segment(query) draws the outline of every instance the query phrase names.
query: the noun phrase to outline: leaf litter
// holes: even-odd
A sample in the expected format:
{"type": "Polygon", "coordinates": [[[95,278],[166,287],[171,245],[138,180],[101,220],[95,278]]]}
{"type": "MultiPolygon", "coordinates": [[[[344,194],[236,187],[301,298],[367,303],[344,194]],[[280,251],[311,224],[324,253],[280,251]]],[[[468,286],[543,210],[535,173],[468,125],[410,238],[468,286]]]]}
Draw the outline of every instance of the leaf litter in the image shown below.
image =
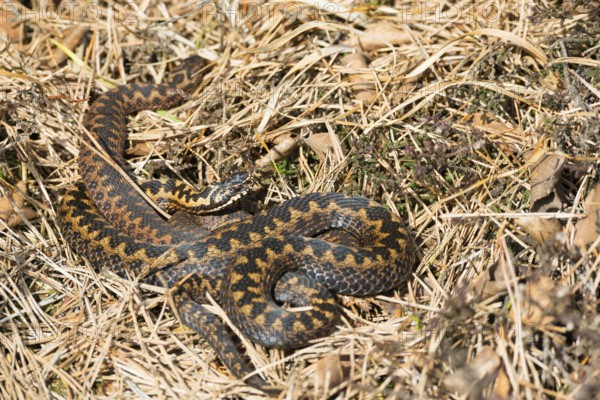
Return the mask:
{"type": "Polygon", "coordinates": [[[4,228],[0,235],[0,397],[5,398],[259,398],[263,396],[233,378],[194,332],[181,327],[170,308],[164,290],[97,272],[68,247],[56,223],[56,206],[63,192],[78,179],[77,150],[88,102],[112,85],[133,82],[160,82],[178,61],[195,52],[210,61],[197,92],[169,115],[145,112],[131,119],[128,162],[143,177],[174,175],[202,185],[241,169],[256,171],[261,184],[250,207],[261,209],[302,193],[331,190],[364,195],[385,205],[404,219],[416,236],[421,260],[404,288],[368,300],[343,298],[344,322],[335,334],[296,351],[267,350],[242,342],[250,359],[266,380],[283,387],[281,398],[595,398],[600,391],[599,242],[598,201],[599,120],[598,1],[527,4],[521,2],[436,4],[298,2],[236,3],[234,10],[212,3],[164,1],[161,5],[93,3],[99,17],[91,19],[79,9],[65,11],[60,2],[11,3],[19,8],[1,8],[10,25],[0,27],[0,177],[4,228]]]}

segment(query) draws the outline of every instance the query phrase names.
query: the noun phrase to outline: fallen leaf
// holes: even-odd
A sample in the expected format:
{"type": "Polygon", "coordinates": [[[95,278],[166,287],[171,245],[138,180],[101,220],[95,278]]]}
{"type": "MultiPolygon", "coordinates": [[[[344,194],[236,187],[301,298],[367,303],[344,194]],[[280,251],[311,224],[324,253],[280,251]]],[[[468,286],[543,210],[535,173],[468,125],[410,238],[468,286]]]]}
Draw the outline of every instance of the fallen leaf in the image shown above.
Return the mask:
{"type": "Polygon", "coordinates": [[[500,293],[504,293],[506,290],[506,283],[501,278],[499,279],[494,276],[493,277],[490,270],[479,274],[469,285],[465,301],[469,303],[476,299],[487,299],[500,293]]]}
{"type": "MultiPolygon", "coordinates": [[[[530,182],[531,188],[529,202],[530,209],[533,211],[540,211],[544,212],[553,209],[560,209],[562,204],[556,191],[556,187],[565,159],[559,156],[554,154],[545,154],[540,156],[530,168],[530,182]]],[[[531,154],[532,159],[536,154],[531,154]]]]}
{"type": "Polygon", "coordinates": [[[371,91],[365,90],[366,91],[362,91],[355,94],[354,97],[357,101],[367,104],[369,104],[373,103],[377,95],[375,91],[371,91]]]}
{"type": "Polygon", "coordinates": [[[600,234],[600,182],[598,182],[590,192],[583,203],[587,217],[580,220],[576,223],[575,227],[574,244],[582,248],[585,248],[596,240],[600,234]]]}
{"type": "Polygon", "coordinates": [[[303,140],[317,155],[321,161],[325,161],[329,153],[333,151],[334,145],[332,134],[327,132],[323,133],[318,133],[314,134],[303,140]]]}
{"type": "Polygon", "coordinates": [[[11,42],[20,43],[22,38],[21,35],[21,26],[20,19],[18,13],[18,8],[14,4],[4,1],[0,1],[0,21],[3,21],[0,25],[0,33],[4,34],[9,38],[11,42]]]}
{"type": "Polygon", "coordinates": [[[403,307],[399,304],[390,302],[383,301],[379,303],[382,309],[383,310],[393,318],[401,318],[405,316],[405,312],[403,307]]]}
{"type": "Polygon", "coordinates": [[[324,395],[328,393],[330,389],[335,387],[342,383],[348,376],[349,368],[348,362],[343,363],[339,354],[331,354],[317,361],[315,368],[315,391],[321,395],[324,395]]]}
{"type": "Polygon", "coordinates": [[[507,132],[511,132],[514,128],[510,125],[503,122],[498,119],[493,113],[487,111],[485,112],[478,112],[472,115],[472,123],[474,127],[480,130],[485,132],[492,137],[496,137],[501,136],[507,132]]]}
{"type": "Polygon", "coordinates": [[[511,386],[510,381],[503,368],[499,370],[498,376],[496,379],[495,385],[493,393],[493,400],[505,400],[509,398],[510,390],[511,386]]]}
{"type": "Polygon", "coordinates": [[[461,368],[454,373],[448,376],[444,380],[444,385],[449,389],[462,395],[466,395],[468,399],[475,399],[480,398],[483,391],[487,386],[493,382],[497,375],[499,370],[501,359],[491,347],[487,346],[482,348],[472,361],[467,365],[461,368]]]}
{"type": "MultiPolygon", "coordinates": [[[[523,300],[520,309],[520,319],[521,323],[532,326],[546,326],[554,321],[556,312],[555,307],[558,303],[555,298],[555,294],[557,293],[559,288],[557,283],[548,277],[540,276],[538,279],[527,281],[523,290],[523,300]]],[[[510,318],[515,322],[518,320],[515,315],[516,307],[511,307],[510,318]]]]}
{"type": "MultiPolygon", "coordinates": [[[[88,4],[81,2],[73,2],[67,7],[59,7],[56,13],[64,20],[75,22],[81,22],[65,27],[64,31],[55,31],[53,39],[62,45],[53,49],[51,57],[57,67],[60,64],[69,56],[69,52],[74,53],[77,46],[90,28],[87,24],[80,24],[90,16],[86,15],[89,10],[87,8],[88,4]]],[[[121,10],[117,10],[116,14],[118,19],[121,10]]],[[[49,2],[48,5],[52,8],[53,3],[49,2]]]]}
{"type": "Polygon", "coordinates": [[[536,217],[520,217],[515,220],[516,224],[522,227],[538,244],[543,245],[549,240],[555,238],[556,234],[562,231],[562,226],[558,220],[536,217]]]}
{"type": "Polygon", "coordinates": [[[156,143],[148,142],[141,142],[136,144],[132,147],[128,148],[126,151],[127,154],[137,156],[146,156],[150,154],[162,153],[164,150],[164,146],[160,145],[156,145],[156,143]]]}
{"type": "MultiPolygon", "coordinates": [[[[89,27],[80,25],[75,26],[67,29],[62,33],[62,38],[56,38],[64,47],[74,52],[75,48],[81,41],[89,29],[89,27]]],[[[52,58],[56,66],[62,63],[68,56],[68,54],[60,48],[55,48],[52,52],[52,58]]]]}
{"type": "Polygon", "coordinates": [[[349,54],[342,58],[342,65],[347,69],[349,74],[348,79],[352,84],[351,88],[357,101],[369,102],[376,96],[375,88],[375,84],[372,82],[371,73],[368,68],[366,60],[362,54],[355,53],[349,54]]]}
{"type": "MultiPolygon", "coordinates": [[[[530,188],[529,207],[532,212],[548,212],[560,210],[562,207],[562,202],[555,187],[557,183],[565,160],[558,155],[548,154],[546,149],[526,152],[525,156],[532,164],[530,168],[530,188]]],[[[527,216],[518,218],[514,221],[525,230],[535,241],[541,245],[554,238],[562,229],[561,223],[556,219],[541,218],[533,216],[527,216]]]]}
{"type": "Polygon", "coordinates": [[[368,25],[365,30],[365,35],[358,36],[358,44],[363,50],[368,52],[382,48],[387,48],[391,45],[395,46],[407,43],[409,43],[411,39],[409,34],[402,30],[397,28],[394,24],[391,23],[378,21],[379,22],[368,25]]]}
{"type": "Polygon", "coordinates": [[[18,209],[26,220],[35,218],[36,214],[35,210],[25,206],[24,204],[27,191],[26,184],[23,182],[18,182],[15,186],[14,190],[4,197],[0,198],[0,219],[5,223],[0,225],[0,232],[7,228],[12,228],[23,222],[23,220],[19,214],[14,209],[18,209]],[[14,204],[14,207],[11,203],[11,199],[14,204]]]}

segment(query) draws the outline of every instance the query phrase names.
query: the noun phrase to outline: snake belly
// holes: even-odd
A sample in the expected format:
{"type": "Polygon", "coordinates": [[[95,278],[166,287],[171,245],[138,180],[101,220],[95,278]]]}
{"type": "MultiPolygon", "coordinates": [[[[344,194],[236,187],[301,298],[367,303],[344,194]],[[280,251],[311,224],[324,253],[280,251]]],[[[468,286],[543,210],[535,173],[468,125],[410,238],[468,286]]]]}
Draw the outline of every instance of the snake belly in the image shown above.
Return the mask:
{"type": "MultiPolygon", "coordinates": [[[[241,333],[253,342],[267,347],[296,348],[331,333],[340,317],[333,293],[363,296],[369,296],[394,289],[406,281],[416,260],[416,250],[412,237],[399,218],[377,203],[360,196],[349,196],[339,193],[313,193],[294,198],[245,220],[236,221],[208,233],[175,226],[160,217],[133,185],[123,157],[128,115],[146,109],[166,109],[179,104],[196,79],[194,74],[203,67],[199,57],[191,57],[183,62],[166,84],[124,85],[100,95],[90,107],[84,124],[90,135],[83,135],[78,163],[83,181],[77,183],[64,195],[59,208],[59,222],[64,235],[72,248],[90,261],[95,268],[108,270],[129,278],[137,276],[150,283],[170,288],[170,294],[181,322],[201,334],[226,367],[238,378],[244,378],[248,384],[268,392],[268,385],[252,371],[237,348],[226,325],[204,307],[207,293],[218,302],[241,333]],[[342,231],[356,239],[351,246],[321,240],[318,236],[331,230],[342,231]],[[279,305],[282,301],[311,306],[308,310],[293,312],[279,305]]],[[[239,177],[224,185],[199,193],[178,182],[153,181],[146,190],[151,198],[169,197],[179,203],[179,207],[201,213],[224,207],[248,191],[239,177]]]]}

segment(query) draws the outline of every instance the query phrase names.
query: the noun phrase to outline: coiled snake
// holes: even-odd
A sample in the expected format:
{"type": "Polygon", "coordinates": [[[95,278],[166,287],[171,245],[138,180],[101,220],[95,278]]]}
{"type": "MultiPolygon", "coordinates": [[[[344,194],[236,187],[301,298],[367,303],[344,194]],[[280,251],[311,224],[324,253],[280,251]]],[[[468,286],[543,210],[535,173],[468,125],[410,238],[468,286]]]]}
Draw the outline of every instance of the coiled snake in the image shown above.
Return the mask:
{"type": "MultiPolygon", "coordinates": [[[[133,185],[122,154],[125,146],[127,115],[146,109],[166,109],[179,104],[196,79],[194,75],[203,65],[200,58],[195,56],[185,60],[166,84],[126,85],[111,90],[98,97],[90,107],[84,124],[90,134],[83,135],[79,157],[79,168],[83,179],[64,195],[59,210],[59,219],[63,233],[73,249],[87,258],[98,269],[106,268],[126,278],[144,273],[144,281],[171,288],[170,294],[181,321],[199,333],[212,346],[223,363],[237,378],[245,378],[248,384],[266,391],[270,388],[245,362],[224,325],[204,307],[207,292],[220,304],[235,326],[251,341],[268,347],[295,348],[331,333],[340,317],[332,293],[369,296],[396,288],[408,278],[416,257],[416,250],[410,235],[398,218],[380,205],[365,198],[334,193],[314,193],[294,198],[251,218],[234,221],[208,233],[188,227],[177,227],[160,217],[133,185]],[[331,230],[343,231],[355,239],[352,245],[342,245],[316,237],[331,230]],[[281,306],[281,302],[312,306],[306,311],[291,311],[281,306]]],[[[237,174],[227,182],[210,186],[200,193],[174,180],[151,181],[139,184],[151,198],[170,211],[180,208],[199,213],[222,209],[247,192],[249,187],[245,174],[237,174]]]]}

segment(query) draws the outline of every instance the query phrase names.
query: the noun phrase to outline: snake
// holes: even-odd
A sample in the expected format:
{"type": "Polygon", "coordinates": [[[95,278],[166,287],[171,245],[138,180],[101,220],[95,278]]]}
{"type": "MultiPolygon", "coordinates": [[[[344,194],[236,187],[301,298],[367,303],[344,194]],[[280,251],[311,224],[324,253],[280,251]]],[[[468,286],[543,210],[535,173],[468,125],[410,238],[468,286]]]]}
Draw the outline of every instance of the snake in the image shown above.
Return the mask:
{"type": "Polygon", "coordinates": [[[248,364],[229,325],[205,306],[213,300],[221,307],[234,327],[251,342],[270,348],[292,349],[301,347],[332,333],[340,322],[341,313],[335,295],[371,296],[395,289],[407,281],[415,264],[417,251],[412,236],[399,217],[380,204],[364,197],[333,192],[301,194],[249,217],[234,218],[209,231],[191,224],[179,225],[161,216],[151,204],[155,203],[175,216],[180,212],[207,215],[225,210],[249,192],[252,186],[248,173],[238,173],[222,183],[215,183],[199,191],[183,182],[171,179],[140,180],[128,167],[124,156],[129,116],[144,110],[170,109],[182,103],[197,83],[205,64],[199,56],[190,56],[174,69],[164,83],[131,83],[115,87],[99,95],[90,105],[84,120],[85,132],[81,135],[78,162],[81,177],[63,196],[58,209],[58,219],[63,235],[73,250],[87,259],[97,270],[114,272],[119,276],[167,288],[172,307],[182,323],[201,335],[233,376],[266,393],[273,393],[273,388],[248,364]],[[340,232],[351,240],[338,240],[334,232],[340,232]],[[301,310],[292,310],[286,305],[303,306],[301,310]]]}

